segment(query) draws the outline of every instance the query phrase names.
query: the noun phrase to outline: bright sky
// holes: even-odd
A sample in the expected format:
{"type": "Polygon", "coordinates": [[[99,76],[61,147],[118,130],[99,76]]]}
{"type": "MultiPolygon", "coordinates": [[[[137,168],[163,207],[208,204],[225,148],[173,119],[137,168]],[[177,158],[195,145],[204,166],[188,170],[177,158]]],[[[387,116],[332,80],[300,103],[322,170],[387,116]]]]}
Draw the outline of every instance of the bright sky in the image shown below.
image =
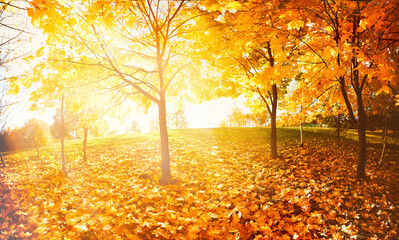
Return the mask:
{"type": "Polygon", "coordinates": [[[28,120],[34,118],[46,121],[49,125],[53,125],[53,119],[55,112],[54,110],[50,109],[46,109],[45,111],[41,112],[34,112],[28,111],[29,108],[31,103],[26,100],[21,102],[21,103],[17,105],[11,110],[12,114],[12,118],[10,119],[10,123],[9,125],[11,128],[20,127],[28,120]]]}
{"type": "MultiPolygon", "coordinates": [[[[211,128],[218,127],[221,121],[227,117],[231,113],[233,108],[237,106],[241,107],[243,102],[242,98],[235,99],[227,98],[220,98],[215,100],[210,101],[199,104],[186,103],[182,104],[184,105],[186,120],[188,123],[188,128],[211,128]]],[[[132,111],[126,118],[125,124],[120,124],[122,123],[116,120],[114,126],[110,126],[122,134],[128,128],[133,120],[138,122],[142,131],[150,131],[148,123],[158,118],[158,109],[156,105],[153,105],[148,111],[147,115],[145,115],[140,111],[132,111]]],[[[173,106],[168,106],[167,110],[169,114],[173,113],[177,109],[173,109],[173,106]]]]}
{"type": "Polygon", "coordinates": [[[233,107],[243,103],[241,99],[222,98],[210,101],[199,104],[186,104],[186,115],[188,123],[188,128],[207,128],[218,127],[219,123],[231,113],[233,107]]]}
{"type": "MultiPolygon", "coordinates": [[[[227,98],[222,98],[198,104],[186,103],[184,107],[186,111],[186,118],[189,128],[209,128],[218,127],[221,121],[227,117],[231,113],[233,108],[237,106],[241,107],[243,102],[242,98],[235,99],[227,98]]],[[[13,112],[13,117],[10,122],[10,127],[14,128],[17,127],[21,127],[27,119],[36,118],[46,121],[49,125],[53,125],[53,118],[55,113],[54,109],[46,109],[45,111],[35,112],[27,111],[31,103],[25,99],[22,103],[17,105],[13,112]]],[[[144,115],[141,111],[137,110],[126,116],[126,120],[121,123],[120,120],[107,118],[111,123],[110,127],[120,133],[125,133],[133,120],[137,121],[143,131],[149,131],[148,123],[154,119],[158,118],[158,111],[156,106],[152,106],[148,111],[147,115],[144,115]]],[[[173,112],[172,107],[167,112],[173,112]]]]}

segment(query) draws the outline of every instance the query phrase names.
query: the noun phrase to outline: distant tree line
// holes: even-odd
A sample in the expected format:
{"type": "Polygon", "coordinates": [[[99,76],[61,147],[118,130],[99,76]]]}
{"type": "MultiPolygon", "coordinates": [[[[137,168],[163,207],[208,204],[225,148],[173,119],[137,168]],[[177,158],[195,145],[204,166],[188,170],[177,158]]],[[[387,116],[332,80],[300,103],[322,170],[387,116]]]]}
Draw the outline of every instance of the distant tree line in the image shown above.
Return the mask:
{"type": "MultiPolygon", "coordinates": [[[[179,108],[175,111],[169,114],[168,115],[167,122],[168,128],[173,129],[184,129],[188,128],[188,123],[186,117],[186,111],[184,107],[180,107],[182,108],[179,108]]],[[[159,119],[157,118],[152,120],[148,123],[150,131],[159,131],[159,119]]]]}
{"type": "Polygon", "coordinates": [[[244,113],[241,108],[235,107],[230,115],[219,124],[220,127],[265,127],[269,118],[268,114],[266,110],[259,112],[244,113]]]}
{"type": "MultiPolygon", "coordinates": [[[[324,117],[322,115],[318,115],[310,124],[314,124],[316,123],[324,125],[333,128],[351,129],[355,129],[358,127],[350,121],[348,117],[344,114],[339,114],[337,115],[331,115],[324,117]]],[[[367,120],[366,129],[372,131],[380,130],[384,130],[385,127],[384,122],[384,114],[374,114],[367,116],[367,120]]],[[[399,131],[399,110],[398,110],[387,113],[387,128],[395,133],[399,131]]]]}
{"type": "MultiPolygon", "coordinates": [[[[53,119],[53,124],[51,125],[42,120],[35,119],[31,119],[25,122],[25,123],[21,128],[13,129],[5,129],[0,132],[0,148],[2,152],[13,151],[31,148],[37,148],[53,142],[53,141],[61,138],[61,110],[57,109],[53,119]]],[[[74,139],[83,137],[83,133],[80,124],[81,124],[79,114],[66,108],[64,113],[65,123],[64,121],[65,134],[65,139],[74,139]]],[[[169,116],[168,120],[170,128],[177,129],[187,128],[188,124],[185,115],[185,108],[180,108],[169,116]]],[[[101,120],[101,124],[95,125],[91,125],[89,130],[91,135],[95,137],[111,134],[116,134],[116,132],[108,131],[107,123],[101,120]]],[[[141,131],[138,121],[132,121],[130,128],[126,130],[130,133],[138,133],[141,131]]],[[[158,122],[152,121],[155,123],[150,124],[150,130],[158,130],[158,122]]]]}
{"type": "MultiPolygon", "coordinates": [[[[51,125],[42,120],[35,119],[31,119],[25,122],[25,123],[21,128],[11,129],[4,129],[0,133],[0,149],[2,152],[19,150],[31,148],[37,148],[48,144],[61,137],[61,110],[57,109],[53,119],[53,124],[51,125]]],[[[65,119],[64,125],[65,131],[65,139],[74,139],[83,137],[83,131],[81,131],[79,114],[71,110],[65,109],[64,117],[65,119]]],[[[99,136],[104,135],[104,128],[106,131],[105,122],[101,127],[95,126],[91,126],[89,130],[92,136],[99,136]]]]}
{"type": "Polygon", "coordinates": [[[6,130],[0,133],[0,147],[2,152],[7,151],[13,151],[30,148],[37,148],[47,144],[52,141],[52,137],[50,131],[50,126],[45,122],[41,120],[35,119],[29,119],[21,128],[12,130],[6,130]]]}

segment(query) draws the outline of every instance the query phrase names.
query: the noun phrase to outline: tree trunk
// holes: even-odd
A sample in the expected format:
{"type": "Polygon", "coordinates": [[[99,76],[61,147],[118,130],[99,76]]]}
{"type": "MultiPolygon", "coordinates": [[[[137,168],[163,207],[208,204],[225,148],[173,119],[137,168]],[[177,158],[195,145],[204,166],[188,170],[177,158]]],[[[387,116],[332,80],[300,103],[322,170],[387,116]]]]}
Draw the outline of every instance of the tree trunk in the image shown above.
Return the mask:
{"type": "Polygon", "coordinates": [[[301,114],[300,123],[300,147],[303,147],[304,146],[303,141],[303,128],[302,113],[302,104],[300,107],[301,114]]]}
{"type": "Polygon", "coordinates": [[[270,141],[271,153],[271,157],[273,158],[277,158],[278,154],[277,153],[277,135],[276,122],[276,118],[275,114],[272,114],[271,119],[271,136],[270,141]]]}
{"type": "Polygon", "coordinates": [[[83,147],[83,162],[86,163],[87,163],[87,154],[86,156],[87,148],[87,140],[88,132],[88,128],[85,122],[84,127],[84,132],[83,147]]]}
{"type": "Polygon", "coordinates": [[[62,169],[65,175],[67,175],[67,170],[65,158],[64,149],[64,95],[62,96],[61,107],[61,151],[62,165],[62,169]]]}
{"type": "Polygon", "coordinates": [[[366,148],[367,150],[366,141],[366,115],[363,103],[362,94],[364,83],[367,77],[367,75],[364,76],[363,80],[360,79],[360,75],[358,67],[359,66],[358,57],[357,59],[359,44],[359,35],[357,31],[360,21],[360,8],[359,1],[357,1],[357,9],[354,10],[353,17],[353,21],[352,42],[353,46],[357,46],[353,50],[352,66],[351,80],[356,94],[358,109],[358,127],[359,149],[358,159],[357,174],[357,178],[365,178],[366,154],[366,148]]]}
{"type": "Polygon", "coordinates": [[[271,158],[276,158],[278,157],[277,150],[277,131],[276,124],[277,104],[277,85],[275,84],[273,85],[272,86],[272,94],[271,103],[272,107],[271,118],[271,136],[270,140],[271,154],[271,158]]]}
{"type": "Polygon", "coordinates": [[[300,126],[300,147],[303,147],[304,146],[303,141],[303,123],[301,119],[300,126]]]}
{"type": "Polygon", "coordinates": [[[382,164],[383,159],[385,155],[386,146],[387,142],[387,132],[388,134],[387,130],[388,126],[387,121],[387,115],[385,112],[384,117],[384,129],[383,133],[384,133],[383,143],[383,147],[381,155],[379,164],[382,164]]]}
{"type": "Polygon", "coordinates": [[[159,124],[160,132],[161,144],[162,166],[162,175],[160,180],[159,181],[160,184],[165,185],[170,183],[171,181],[170,162],[169,149],[169,145],[167,127],[166,105],[165,98],[165,93],[163,92],[159,94],[160,96],[160,100],[158,104],[159,116],[159,124]]]}
{"type": "Polygon", "coordinates": [[[358,108],[358,132],[359,148],[358,159],[357,174],[357,178],[364,178],[365,176],[366,156],[366,148],[367,150],[366,143],[366,116],[363,104],[361,93],[357,94],[358,108]]]}
{"type": "Polygon", "coordinates": [[[337,132],[337,143],[339,147],[340,141],[340,135],[341,127],[341,123],[340,119],[338,119],[337,132]]]}

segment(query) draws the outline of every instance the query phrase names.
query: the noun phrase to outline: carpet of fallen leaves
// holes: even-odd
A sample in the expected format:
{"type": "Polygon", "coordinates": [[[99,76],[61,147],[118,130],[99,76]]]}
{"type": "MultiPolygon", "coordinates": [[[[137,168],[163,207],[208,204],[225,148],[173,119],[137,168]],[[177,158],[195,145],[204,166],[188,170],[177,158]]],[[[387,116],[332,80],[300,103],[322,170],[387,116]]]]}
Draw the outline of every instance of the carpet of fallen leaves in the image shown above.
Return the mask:
{"type": "Polygon", "coordinates": [[[144,134],[123,143],[89,148],[89,164],[82,164],[82,153],[77,149],[67,153],[71,171],[67,178],[61,173],[58,154],[50,151],[41,153],[38,159],[33,151],[6,156],[7,168],[0,169],[0,239],[399,239],[399,152],[390,150],[382,166],[377,164],[381,148],[370,148],[368,152],[367,178],[362,181],[355,180],[356,145],[350,141],[338,146],[333,139],[306,134],[305,148],[298,147],[297,134],[280,129],[279,150],[281,158],[269,159],[266,129],[209,129],[172,131],[170,135],[172,163],[172,175],[178,179],[174,185],[160,186],[157,181],[160,177],[158,140],[144,134]]]}

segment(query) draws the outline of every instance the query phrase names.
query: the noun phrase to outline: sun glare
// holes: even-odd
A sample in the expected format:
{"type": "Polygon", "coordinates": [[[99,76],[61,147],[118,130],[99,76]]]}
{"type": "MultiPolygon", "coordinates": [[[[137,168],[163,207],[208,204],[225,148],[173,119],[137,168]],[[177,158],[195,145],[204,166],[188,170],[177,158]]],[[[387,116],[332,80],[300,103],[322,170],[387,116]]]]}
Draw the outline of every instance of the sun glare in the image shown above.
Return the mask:
{"type": "Polygon", "coordinates": [[[242,101],[241,99],[219,98],[220,99],[213,100],[199,104],[187,104],[187,119],[189,128],[211,128],[218,127],[222,120],[224,119],[231,113],[234,106],[238,105],[238,103],[242,101]]]}

